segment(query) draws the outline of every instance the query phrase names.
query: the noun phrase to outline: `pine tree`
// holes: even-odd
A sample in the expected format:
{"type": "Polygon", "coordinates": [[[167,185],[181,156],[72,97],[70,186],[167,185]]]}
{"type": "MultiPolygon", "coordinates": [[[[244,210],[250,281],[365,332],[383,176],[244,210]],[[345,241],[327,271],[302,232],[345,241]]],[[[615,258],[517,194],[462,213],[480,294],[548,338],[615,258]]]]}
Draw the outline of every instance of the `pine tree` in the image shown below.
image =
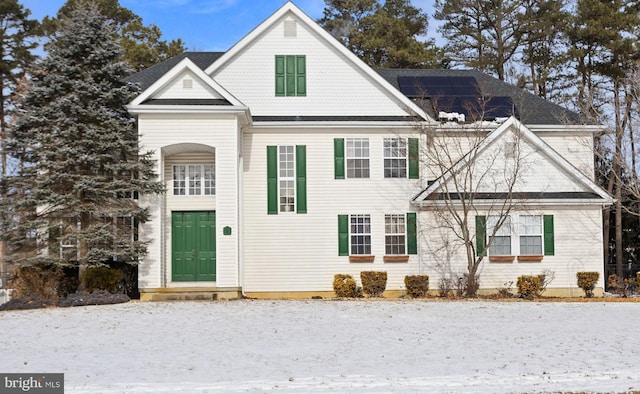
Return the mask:
{"type": "Polygon", "coordinates": [[[557,94],[565,91],[568,87],[561,82],[562,70],[566,64],[567,59],[562,39],[562,26],[566,26],[566,22],[569,18],[569,14],[565,9],[565,0],[529,0],[524,20],[522,45],[523,55],[523,66],[528,69],[529,79],[533,93],[540,97],[547,99],[556,98],[557,94]]]}
{"type": "Polygon", "coordinates": [[[104,264],[113,259],[134,264],[146,251],[146,245],[135,236],[136,224],[147,221],[148,211],[137,204],[137,195],[160,193],[163,187],[155,178],[149,152],[139,153],[136,125],[124,106],[138,93],[138,88],[121,80],[130,72],[125,62],[120,61],[121,52],[110,25],[95,6],[88,5],[76,8],[68,18],[62,19],[59,31],[45,47],[47,54],[30,81],[17,126],[10,142],[11,152],[24,163],[18,174],[10,178],[18,223],[9,236],[11,259],[19,265],[50,264],[79,266],[82,278],[85,267],[104,264]]]}
{"type": "Polygon", "coordinates": [[[373,67],[384,68],[425,68],[440,67],[442,57],[432,40],[421,41],[420,38],[427,33],[428,23],[428,16],[412,5],[409,0],[386,0],[382,6],[377,0],[349,0],[345,1],[325,0],[326,6],[324,12],[324,17],[317,22],[366,63],[373,67]]]}
{"type": "MultiPolygon", "coordinates": [[[[12,110],[15,106],[15,93],[18,83],[24,76],[27,70],[35,60],[35,55],[31,52],[37,45],[36,39],[39,34],[38,28],[39,24],[36,20],[29,19],[30,11],[26,9],[15,0],[0,0],[0,154],[1,158],[0,189],[0,234],[4,234],[7,228],[8,212],[8,206],[6,202],[6,190],[4,180],[8,172],[8,158],[5,146],[9,129],[11,125],[12,110]]],[[[0,243],[0,275],[3,275],[5,271],[3,259],[5,244],[4,239],[0,243]]]]}
{"type": "Polygon", "coordinates": [[[444,21],[439,30],[448,41],[446,49],[447,55],[456,64],[460,64],[493,74],[501,80],[505,80],[508,65],[519,49],[522,35],[524,8],[521,0],[436,0],[435,19],[444,21]]]}
{"type": "Polygon", "coordinates": [[[45,18],[43,24],[48,32],[55,33],[59,26],[59,20],[70,16],[73,10],[80,5],[94,3],[108,19],[120,41],[122,49],[122,57],[136,72],[180,54],[186,50],[184,43],[180,38],[169,41],[161,40],[162,34],[160,28],[154,24],[144,25],[142,18],[120,4],[119,0],[67,0],[59,10],[56,18],[45,18]]]}
{"type": "Polygon", "coordinates": [[[428,27],[428,16],[412,5],[409,0],[386,0],[384,4],[373,14],[364,18],[362,22],[361,47],[363,51],[363,60],[371,66],[389,68],[437,68],[440,64],[441,57],[432,40],[420,41],[417,37],[426,36],[428,27]]]}

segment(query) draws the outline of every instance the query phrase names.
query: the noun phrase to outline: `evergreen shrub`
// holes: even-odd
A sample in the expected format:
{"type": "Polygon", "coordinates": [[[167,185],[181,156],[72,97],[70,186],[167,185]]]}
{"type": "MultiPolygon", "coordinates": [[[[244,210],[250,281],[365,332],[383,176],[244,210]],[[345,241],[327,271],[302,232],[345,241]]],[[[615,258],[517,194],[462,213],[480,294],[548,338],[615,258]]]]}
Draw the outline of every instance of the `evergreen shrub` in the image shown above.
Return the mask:
{"type": "Polygon", "coordinates": [[[599,272],[576,272],[577,281],[577,285],[584,290],[586,297],[589,298],[593,297],[593,291],[597,282],[599,278],[599,272]]]}
{"type": "Polygon", "coordinates": [[[362,271],[360,274],[362,285],[363,292],[370,297],[381,297],[386,288],[387,276],[387,272],[373,271],[362,271]]]}
{"type": "Polygon", "coordinates": [[[528,299],[533,299],[534,297],[539,295],[542,287],[542,283],[540,277],[536,275],[523,275],[518,277],[517,281],[518,295],[523,298],[528,299]]]}
{"type": "Polygon", "coordinates": [[[427,295],[429,288],[429,275],[409,275],[404,277],[404,282],[408,292],[413,298],[419,298],[424,297],[427,295]]]}
{"type": "Polygon", "coordinates": [[[356,282],[351,275],[345,274],[334,274],[333,288],[335,293],[337,297],[346,298],[355,298],[357,295],[357,287],[356,282]]]}
{"type": "Polygon", "coordinates": [[[115,293],[117,286],[123,279],[123,275],[121,271],[117,269],[106,267],[95,267],[87,269],[84,276],[84,284],[87,292],[93,292],[97,290],[105,290],[111,293],[115,293]]]}

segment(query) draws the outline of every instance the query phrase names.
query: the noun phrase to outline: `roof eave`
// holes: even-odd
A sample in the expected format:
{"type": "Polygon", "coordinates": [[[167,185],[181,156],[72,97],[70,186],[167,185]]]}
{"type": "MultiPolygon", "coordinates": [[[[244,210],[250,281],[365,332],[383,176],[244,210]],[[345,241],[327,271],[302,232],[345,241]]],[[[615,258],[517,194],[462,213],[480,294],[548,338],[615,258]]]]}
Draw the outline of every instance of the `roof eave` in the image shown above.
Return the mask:
{"type": "MultiPolygon", "coordinates": [[[[515,199],[510,201],[508,205],[517,207],[546,206],[544,207],[553,206],[570,207],[587,206],[604,207],[612,205],[616,200],[611,199],[600,198],[596,199],[515,199]]],[[[460,200],[419,200],[411,200],[411,205],[426,210],[440,210],[444,207],[461,208],[463,205],[460,200]]],[[[483,199],[474,199],[472,205],[476,208],[487,208],[496,207],[498,201],[494,199],[487,200],[483,199]]],[[[466,201],[466,205],[469,206],[469,201],[466,201]]]]}

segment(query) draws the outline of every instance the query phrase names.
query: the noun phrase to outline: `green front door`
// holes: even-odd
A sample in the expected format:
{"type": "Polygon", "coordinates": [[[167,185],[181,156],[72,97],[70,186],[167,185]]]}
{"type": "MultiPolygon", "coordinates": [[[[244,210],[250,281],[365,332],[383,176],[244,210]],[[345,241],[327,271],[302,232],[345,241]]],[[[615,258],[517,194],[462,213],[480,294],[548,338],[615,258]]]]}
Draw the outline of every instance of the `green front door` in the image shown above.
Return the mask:
{"type": "Polygon", "coordinates": [[[216,281],[216,248],[215,225],[215,211],[204,211],[200,212],[172,212],[172,281],[216,281]]]}

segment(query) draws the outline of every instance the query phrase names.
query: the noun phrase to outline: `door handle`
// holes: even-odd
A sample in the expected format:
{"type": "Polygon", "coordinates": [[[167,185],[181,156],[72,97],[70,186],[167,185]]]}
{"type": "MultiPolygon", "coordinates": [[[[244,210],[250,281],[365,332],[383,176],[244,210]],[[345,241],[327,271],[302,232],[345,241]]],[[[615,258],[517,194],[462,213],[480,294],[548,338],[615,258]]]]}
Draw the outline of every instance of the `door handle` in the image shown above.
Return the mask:
{"type": "Polygon", "coordinates": [[[195,259],[195,250],[192,250],[192,255],[191,257],[193,262],[195,259]]]}

